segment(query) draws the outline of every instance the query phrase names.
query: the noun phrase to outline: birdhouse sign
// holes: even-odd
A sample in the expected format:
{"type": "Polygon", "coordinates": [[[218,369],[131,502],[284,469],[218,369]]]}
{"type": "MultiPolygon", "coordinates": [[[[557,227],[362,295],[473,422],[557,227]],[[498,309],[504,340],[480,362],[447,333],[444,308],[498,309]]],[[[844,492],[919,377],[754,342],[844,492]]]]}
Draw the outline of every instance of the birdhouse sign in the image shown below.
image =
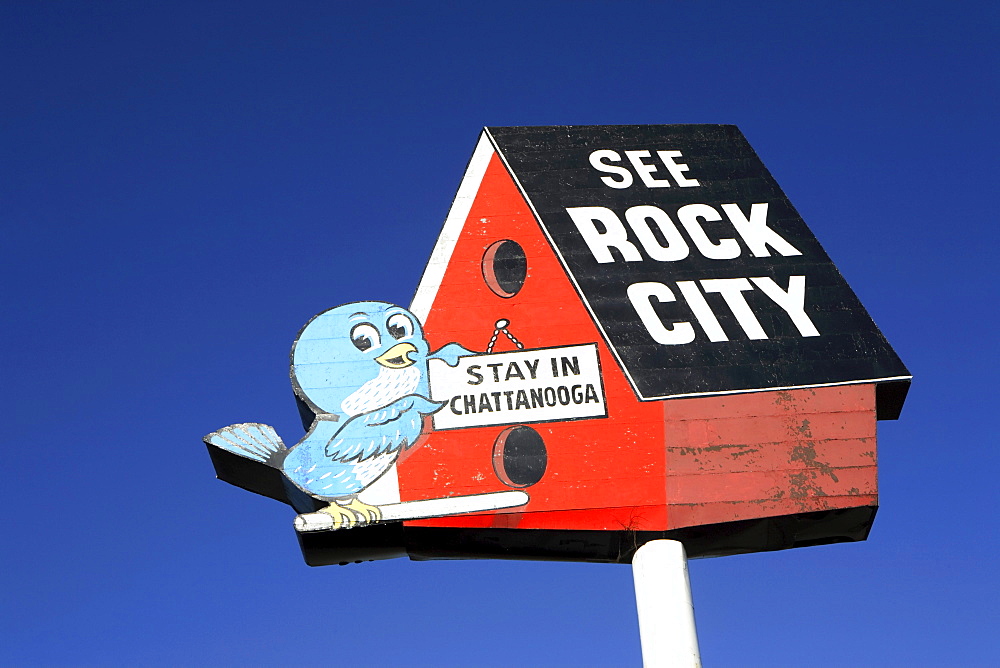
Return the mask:
{"type": "Polygon", "coordinates": [[[234,424],[205,437],[221,479],[290,504],[299,512],[294,523],[307,562],[315,565],[408,555],[412,558],[525,558],[627,562],[638,546],[656,537],[682,540],[690,556],[729,554],[865,539],[877,508],[876,420],[898,417],[911,377],[858,299],[737,128],[728,125],[485,128],[409,309],[382,302],[352,302],[325,311],[307,323],[293,345],[291,374],[307,433],[289,446],[267,424],[234,424]]]}

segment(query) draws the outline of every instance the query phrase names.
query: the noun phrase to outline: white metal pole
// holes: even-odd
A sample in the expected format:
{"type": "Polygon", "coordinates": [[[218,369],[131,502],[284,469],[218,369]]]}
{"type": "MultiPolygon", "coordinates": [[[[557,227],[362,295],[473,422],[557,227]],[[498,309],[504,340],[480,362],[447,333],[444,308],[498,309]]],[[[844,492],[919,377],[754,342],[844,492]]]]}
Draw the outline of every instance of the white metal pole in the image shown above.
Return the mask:
{"type": "Polygon", "coordinates": [[[646,543],[635,552],[632,564],[644,668],[700,668],[701,665],[687,565],[686,553],[682,544],[675,540],[658,539],[646,543]]]}

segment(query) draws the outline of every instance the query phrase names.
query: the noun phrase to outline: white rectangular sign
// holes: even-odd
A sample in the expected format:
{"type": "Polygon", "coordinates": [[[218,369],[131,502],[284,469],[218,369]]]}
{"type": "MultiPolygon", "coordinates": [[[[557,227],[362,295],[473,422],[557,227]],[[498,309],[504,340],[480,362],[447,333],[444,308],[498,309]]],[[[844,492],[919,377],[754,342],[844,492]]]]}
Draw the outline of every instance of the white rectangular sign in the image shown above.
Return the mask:
{"type": "Polygon", "coordinates": [[[433,415],[434,429],[444,429],[606,417],[607,411],[596,343],[569,346],[466,356],[459,358],[457,366],[451,367],[441,360],[430,359],[429,373],[431,398],[447,404],[433,415]]]}

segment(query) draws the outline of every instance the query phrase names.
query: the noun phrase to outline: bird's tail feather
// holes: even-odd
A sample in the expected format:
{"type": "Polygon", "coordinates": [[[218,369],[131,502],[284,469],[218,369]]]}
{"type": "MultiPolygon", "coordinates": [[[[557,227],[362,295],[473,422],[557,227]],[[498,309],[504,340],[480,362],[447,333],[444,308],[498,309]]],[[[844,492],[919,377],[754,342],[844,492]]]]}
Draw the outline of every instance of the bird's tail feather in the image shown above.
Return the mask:
{"type": "Polygon", "coordinates": [[[241,456],[279,469],[288,450],[272,426],[258,423],[243,423],[228,426],[207,435],[202,439],[208,444],[241,456]]]}

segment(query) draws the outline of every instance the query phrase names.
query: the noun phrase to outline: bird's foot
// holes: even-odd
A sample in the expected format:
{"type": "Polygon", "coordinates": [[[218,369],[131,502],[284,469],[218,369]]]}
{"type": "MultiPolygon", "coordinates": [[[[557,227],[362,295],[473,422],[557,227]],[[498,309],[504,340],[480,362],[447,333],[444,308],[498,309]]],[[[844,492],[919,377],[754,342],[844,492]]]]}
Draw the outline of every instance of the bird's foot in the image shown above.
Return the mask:
{"type": "Polygon", "coordinates": [[[332,529],[351,528],[358,524],[361,521],[359,515],[353,510],[334,502],[328,506],[317,511],[318,512],[330,515],[333,519],[333,524],[332,529]]]}
{"type": "Polygon", "coordinates": [[[357,513],[360,518],[362,523],[374,523],[380,521],[382,517],[382,513],[378,506],[370,505],[363,502],[355,498],[343,507],[348,508],[357,513]]]}
{"type": "Polygon", "coordinates": [[[351,528],[357,525],[364,525],[380,521],[382,514],[378,507],[364,503],[355,498],[346,503],[333,502],[328,506],[317,511],[330,515],[333,519],[333,525],[332,529],[351,528]]]}

